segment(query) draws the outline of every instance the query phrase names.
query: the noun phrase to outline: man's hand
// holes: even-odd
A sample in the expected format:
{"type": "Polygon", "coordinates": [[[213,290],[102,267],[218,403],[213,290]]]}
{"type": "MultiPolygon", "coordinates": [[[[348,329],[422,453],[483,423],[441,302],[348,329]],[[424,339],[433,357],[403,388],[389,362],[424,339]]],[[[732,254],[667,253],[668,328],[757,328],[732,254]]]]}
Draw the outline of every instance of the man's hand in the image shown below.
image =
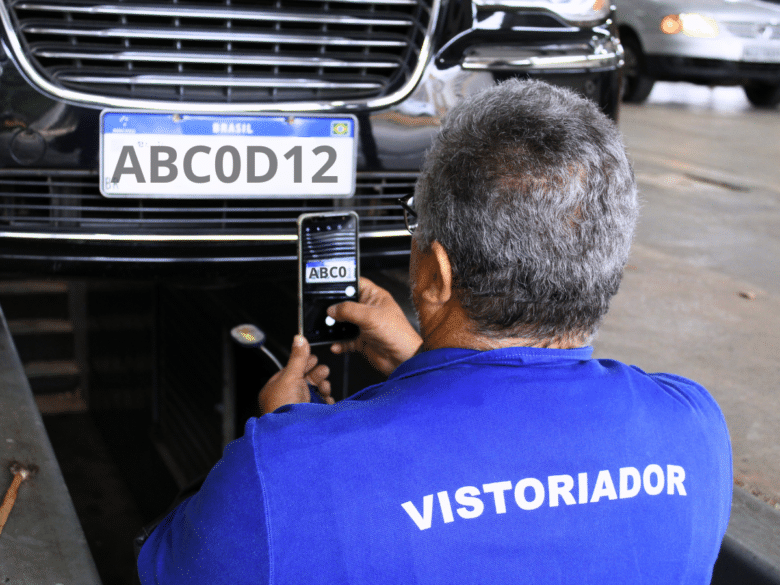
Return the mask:
{"type": "Polygon", "coordinates": [[[347,301],[328,308],[328,315],[339,321],[347,321],[360,326],[360,334],[357,339],[333,344],[330,350],[337,354],[352,351],[360,351],[375,368],[386,375],[390,374],[396,367],[414,355],[422,344],[422,339],[409,322],[401,309],[389,292],[365,278],[361,278],[359,302],[347,301]]]}
{"type": "Polygon", "coordinates": [[[286,366],[281,370],[272,376],[261,390],[258,398],[260,407],[263,414],[272,412],[284,405],[310,402],[311,398],[308,383],[315,385],[326,403],[333,404],[334,400],[331,395],[330,383],[327,379],[329,368],[325,365],[317,365],[317,357],[311,354],[310,345],[303,336],[296,335],[292,347],[290,357],[286,366]]]}

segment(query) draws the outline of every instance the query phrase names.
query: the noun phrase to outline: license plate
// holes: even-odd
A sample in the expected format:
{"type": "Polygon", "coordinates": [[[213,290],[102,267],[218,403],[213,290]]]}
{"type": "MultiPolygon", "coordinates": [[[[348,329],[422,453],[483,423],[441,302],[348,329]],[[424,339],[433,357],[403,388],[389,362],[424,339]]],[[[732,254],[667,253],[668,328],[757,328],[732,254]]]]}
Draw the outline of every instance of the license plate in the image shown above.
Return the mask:
{"type": "Polygon", "coordinates": [[[306,275],[305,283],[310,284],[351,282],[356,280],[356,262],[354,258],[347,260],[316,260],[307,262],[305,267],[306,275]]]}
{"type": "Polygon", "coordinates": [[[356,170],[356,120],[354,116],[265,115],[235,116],[114,112],[104,111],[101,115],[100,190],[105,197],[142,198],[319,198],[349,197],[354,194],[356,170]]]}
{"type": "Polygon", "coordinates": [[[780,46],[745,46],[743,53],[743,60],[749,62],[780,63],[780,46]]]}

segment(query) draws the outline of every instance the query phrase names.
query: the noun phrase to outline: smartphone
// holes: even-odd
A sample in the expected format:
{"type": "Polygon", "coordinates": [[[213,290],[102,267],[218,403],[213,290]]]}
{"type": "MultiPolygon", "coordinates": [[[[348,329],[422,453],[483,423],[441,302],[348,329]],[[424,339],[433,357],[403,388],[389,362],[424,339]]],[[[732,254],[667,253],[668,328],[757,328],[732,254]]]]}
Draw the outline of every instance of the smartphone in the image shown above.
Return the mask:
{"type": "Polygon", "coordinates": [[[358,217],[355,212],[336,212],[302,214],[298,219],[298,249],[299,271],[298,301],[299,333],[305,336],[310,344],[327,344],[337,341],[352,339],[358,336],[359,330],[356,325],[344,322],[337,322],[326,313],[327,307],[348,300],[357,301],[359,297],[359,268],[358,217]]]}

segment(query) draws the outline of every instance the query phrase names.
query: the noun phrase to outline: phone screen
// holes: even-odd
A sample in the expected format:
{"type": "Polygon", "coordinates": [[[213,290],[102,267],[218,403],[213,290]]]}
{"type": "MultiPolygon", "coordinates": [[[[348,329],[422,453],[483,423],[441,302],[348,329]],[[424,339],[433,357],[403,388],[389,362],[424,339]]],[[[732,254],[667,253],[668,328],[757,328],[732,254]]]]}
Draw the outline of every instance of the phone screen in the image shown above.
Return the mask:
{"type": "Polygon", "coordinates": [[[358,258],[358,216],[353,212],[336,212],[321,214],[303,214],[299,219],[299,330],[311,344],[326,343],[358,337],[359,329],[354,324],[334,321],[326,312],[329,306],[347,300],[357,301],[359,273],[358,258]]]}

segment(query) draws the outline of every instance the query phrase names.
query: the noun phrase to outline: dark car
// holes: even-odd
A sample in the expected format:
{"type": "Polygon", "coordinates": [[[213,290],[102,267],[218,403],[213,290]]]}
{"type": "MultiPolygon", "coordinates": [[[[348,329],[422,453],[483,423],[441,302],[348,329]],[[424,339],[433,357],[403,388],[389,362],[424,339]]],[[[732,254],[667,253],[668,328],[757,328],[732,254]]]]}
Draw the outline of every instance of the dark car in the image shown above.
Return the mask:
{"type": "Polygon", "coordinates": [[[410,243],[396,199],[412,191],[422,157],[443,116],[461,97],[512,76],[539,78],[580,91],[616,118],[622,53],[608,5],[590,0],[547,1],[485,0],[277,0],[272,2],[187,0],[93,2],[86,0],[4,0],[0,8],[2,23],[0,162],[0,272],[77,275],[195,275],[239,273],[249,264],[274,270],[296,256],[296,216],[320,210],[353,209],[359,213],[363,264],[384,267],[405,261],[410,243]]]}

